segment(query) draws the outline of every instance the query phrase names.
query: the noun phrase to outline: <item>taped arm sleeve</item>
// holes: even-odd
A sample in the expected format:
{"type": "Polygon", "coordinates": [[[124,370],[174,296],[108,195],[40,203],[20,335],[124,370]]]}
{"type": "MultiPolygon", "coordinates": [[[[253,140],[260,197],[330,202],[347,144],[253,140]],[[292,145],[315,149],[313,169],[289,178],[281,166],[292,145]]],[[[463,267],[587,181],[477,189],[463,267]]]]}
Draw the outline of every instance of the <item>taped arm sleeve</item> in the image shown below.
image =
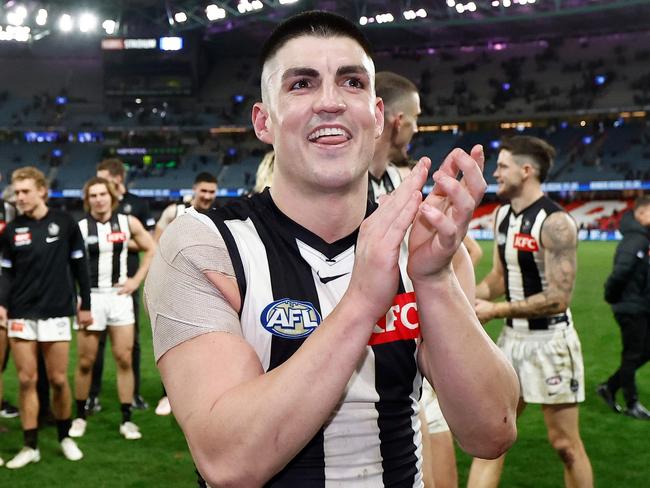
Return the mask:
{"type": "Polygon", "coordinates": [[[145,282],[145,300],[150,317],[156,362],[168,350],[186,341],[210,332],[224,332],[242,335],[238,313],[205,275],[204,271],[215,271],[230,277],[234,276],[232,263],[223,240],[214,226],[210,227],[205,223],[190,215],[182,215],[174,220],[168,227],[161,239],[145,282]]]}

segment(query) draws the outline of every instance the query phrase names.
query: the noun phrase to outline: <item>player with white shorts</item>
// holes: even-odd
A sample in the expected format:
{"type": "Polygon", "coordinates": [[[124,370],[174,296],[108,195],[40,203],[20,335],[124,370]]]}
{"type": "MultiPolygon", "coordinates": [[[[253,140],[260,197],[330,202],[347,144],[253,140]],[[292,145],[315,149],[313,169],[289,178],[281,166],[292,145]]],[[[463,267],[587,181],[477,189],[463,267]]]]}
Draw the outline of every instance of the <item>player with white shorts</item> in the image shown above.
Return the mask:
{"type": "Polygon", "coordinates": [[[101,332],[108,330],[117,367],[117,386],[123,419],[118,432],[128,440],[138,439],[142,436],[137,425],[131,421],[131,404],[134,388],[134,378],[132,366],[132,353],[135,317],[131,293],[137,290],[146,273],[153,253],[154,245],[152,238],[136,218],[128,215],[113,213],[118,203],[118,197],[109,181],[95,176],[84,185],[84,204],[89,214],[79,224],[89,258],[93,324],[88,327],[78,327],[78,350],[79,358],[75,374],[75,396],[78,416],[73,420],[70,432],[70,437],[80,437],[84,435],[87,426],[85,405],[90,391],[93,365],[96,359],[101,332]],[[137,272],[132,278],[127,277],[128,241],[134,240],[144,254],[137,272]]]}

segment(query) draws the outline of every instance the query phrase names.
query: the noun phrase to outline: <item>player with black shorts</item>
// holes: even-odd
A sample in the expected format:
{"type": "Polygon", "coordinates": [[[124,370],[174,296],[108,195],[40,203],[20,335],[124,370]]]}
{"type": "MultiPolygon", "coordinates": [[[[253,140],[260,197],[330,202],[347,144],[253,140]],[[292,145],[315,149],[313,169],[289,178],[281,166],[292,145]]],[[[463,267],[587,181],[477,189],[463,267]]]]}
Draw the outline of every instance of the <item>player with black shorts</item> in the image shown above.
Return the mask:
{"type": "Polygon", "coordinates": [[[15,469],[40,460],[37,419],[39,406],[36,385],[38,375],[36,366],[38,348],[43,352],[48,376],[53,392],[52,410],[56,420],[59,441],[64,455],[68,460],[75,461],[82,458],[83,454],[68,433],[71,423],[71,398],[67,375],[70,337],[70,316],[77,314],[78,321],[85,326],[91,324],[89,279],[83,240],[76,222],[68,214],[48,208],[46,202],[48,189],[44,174],[31,166],[13,171],[12,180],[16,195],[16,204],[21,214],[7,226],[0,238],[3,272],[0,278],[0,319],[8,319],[8,334],[20,383],[20,414],[25,446],[6,466],[15,469]],[[75,306],[75,281],[79,286],[80,301],[78,311],[75,306]]]}

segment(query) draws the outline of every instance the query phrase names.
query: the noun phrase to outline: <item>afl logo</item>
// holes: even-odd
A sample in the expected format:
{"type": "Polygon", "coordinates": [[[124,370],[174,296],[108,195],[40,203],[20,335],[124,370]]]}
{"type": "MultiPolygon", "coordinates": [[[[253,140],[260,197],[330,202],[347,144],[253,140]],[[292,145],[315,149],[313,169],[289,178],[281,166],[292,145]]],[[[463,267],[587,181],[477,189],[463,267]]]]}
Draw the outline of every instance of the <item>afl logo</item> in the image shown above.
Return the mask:
{"type": "Polygon", "coordinates": [[[310,302],[298,301],[285,298],[271,303],[264,308],[260,318],[262,326],[270,333],[279,337],[291,339],[297,339],[304,338],[310,335],[313,331],[321,322],[321,317],[319,313],[310,302]]]}

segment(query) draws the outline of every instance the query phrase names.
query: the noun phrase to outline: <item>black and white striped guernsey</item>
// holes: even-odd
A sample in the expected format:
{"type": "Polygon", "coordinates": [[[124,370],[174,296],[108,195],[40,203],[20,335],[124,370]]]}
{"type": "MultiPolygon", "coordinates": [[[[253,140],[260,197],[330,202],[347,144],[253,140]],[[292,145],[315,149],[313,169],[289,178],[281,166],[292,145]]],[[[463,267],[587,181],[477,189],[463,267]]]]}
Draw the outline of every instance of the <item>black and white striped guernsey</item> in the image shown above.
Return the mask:
{"type": "Polygon", "coordinates": [[[368,200],[375,202],[382,195],[392,193],[400,184],[402,180],[399,170],[394,164],[388,164],[381,178],[377,178],[369,172],[368,193],[368,200]]]}
{"type": "MultiPolygon", "coordinates": [[[[407,247],[403,245],[400,261],[401,278],[394,305],[385,318],[376,325],[365,354],[347,386],[340,404],[321,430],[293,460],[265,486],[276,488],[311,488],[335,486],[356,487],[421,487],[421,443],[418,414],[421,380],[416,360],[419,326],[412,285],[406,273],[407,247]]],[[[200,218],[213,220],[224,239],[233,263],[243,302],[240,317],[244,337],[256,351],[265,371],[273,370],[294,354],[309,335],[335,307],[348,287],[353,266],[358,231],[336,242],[329,244],[288,218],[275,206],[267,189],[262,193],[210,211],[200,218]]],[[[286,414],[286,422],[295,422],[300,413],[300,404],[286,414]]],[[[369,213],[377,207],[369,204],[369,213]]]]}
{"type": "Polygon", "coordinates": [[[131,234],[127,214],[114,213],[107,222],[102,223],[93,218],[90,214],[78,222],[85,244],[88,256],[89,270],[91,287],[95,289],[107,289],[123,283],[127,280],[127,266],[128,244],[131,234]]]}
{"type": "MultiPolygon", "coordinates": [[[[495,227],[499,257],[503,267],[507,301],[519,301],[545,290],[548,286],[545,271],[544,253],[541,240],[541,232],[544,221],[550,214],[565,210],[546,196],[543,196],[519,213],[515,213],[509,204],[501,206],[496,212],[495,227]]],[[[522,318],[507,319],[505,324],[519,330],[544,330],[572,326],[571,310],[567,309],[565,313],[547,317],[530,319],[522,318]]]]}

